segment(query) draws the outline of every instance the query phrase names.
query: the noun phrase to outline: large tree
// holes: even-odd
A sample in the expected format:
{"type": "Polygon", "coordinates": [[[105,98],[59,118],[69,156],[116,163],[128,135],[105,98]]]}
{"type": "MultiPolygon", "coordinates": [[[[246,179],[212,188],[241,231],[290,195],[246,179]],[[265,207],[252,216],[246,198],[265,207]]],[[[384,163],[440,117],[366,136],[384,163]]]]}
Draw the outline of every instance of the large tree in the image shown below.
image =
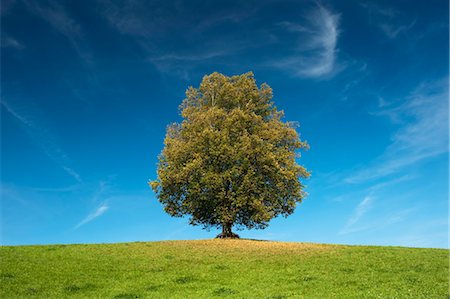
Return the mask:
{"type": "Polygon", "coordinates": [[[307,148],[308,144],[301,140],[292,123],[282,121],[283,111],[277,110],[272,101],[272,89],[265,83],[258,88],[252,72],[243,75],[228,77],[219,73],[214,73],[203,78],[199,88],[189,87],[180,108],[183,121],[169,125],[164,143],[165,147],[160,155],[157,173],[158,179],[150,183],[167,213],[179,217],[190,214],[190,223],[194,225],[202,225],[206,228],[221,227],[223,232],[218,237],[228,238],[239,237],[231,231],[233,226],[240,228],[265,228],[271,219],[279,215],[289,216],[305,196],[300,179],[310,176],[305,168],[297,164],[298,150],[307,148]]]}

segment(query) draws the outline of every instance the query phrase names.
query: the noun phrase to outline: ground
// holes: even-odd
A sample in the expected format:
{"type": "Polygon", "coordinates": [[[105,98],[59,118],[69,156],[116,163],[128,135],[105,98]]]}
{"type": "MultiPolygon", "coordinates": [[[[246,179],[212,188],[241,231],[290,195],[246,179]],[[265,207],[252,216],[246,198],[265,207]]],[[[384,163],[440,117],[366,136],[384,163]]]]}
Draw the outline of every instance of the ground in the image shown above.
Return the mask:
{"type": "Polygon", "coordinates": [[[449,298],[449,251],[444,249],[427,249],[394,247],[326,245],[322,244],[274,242],[249,240],[215,240],[147,242],[111,244],[27,246],[0,246],[1,267],[0,282],[0,298],[213,298],[217,297],[236,298],[449,298]]]}

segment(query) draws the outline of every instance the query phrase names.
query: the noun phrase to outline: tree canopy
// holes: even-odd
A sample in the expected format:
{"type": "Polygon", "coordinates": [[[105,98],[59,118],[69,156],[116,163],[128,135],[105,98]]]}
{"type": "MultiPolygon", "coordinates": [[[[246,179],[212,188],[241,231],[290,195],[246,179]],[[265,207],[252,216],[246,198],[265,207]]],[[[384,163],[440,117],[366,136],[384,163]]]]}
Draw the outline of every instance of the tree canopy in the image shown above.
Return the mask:
{"type": "Polygon", "coordinates": [[[273,95],[271,87],[264,83],[258,87],[252,72],[240,75],[230,77],[217,73],[204,76],[199,88],[189,87],[186,92],[186,97],[180,105],[182,122],[169,125],[164,142],[164,148],[159,158],[157,179],[149,183],[168,214],[178,217],[189,215],[191,224],[206,227],[222,227],[222,233],[217,237],[238,237],[232,231],[233,226],[259,229],[267,227],[270,220],[279,215],[287,216],[292,214],[297,204],[305,197],[304,187],[299,179],[309,177],[308,171],[295,160],[300,156],[297,150],[309,148],[307,142],[301,140],[293,124],[283,121],[283,111],[278,111],[272,101],[273,95]]]}

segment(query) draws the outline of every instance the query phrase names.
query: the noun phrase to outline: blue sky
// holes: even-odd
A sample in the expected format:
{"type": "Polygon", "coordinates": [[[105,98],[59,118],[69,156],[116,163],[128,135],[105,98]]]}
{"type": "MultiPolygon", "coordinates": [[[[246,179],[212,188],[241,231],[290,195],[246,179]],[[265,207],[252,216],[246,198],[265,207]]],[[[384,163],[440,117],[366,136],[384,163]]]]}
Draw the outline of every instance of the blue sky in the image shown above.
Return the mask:
{"type": "Polygon", "coordinates": [[[239,231],[242,237],[273,240],[354,244],[395,245],[421,247],[448,247],[448,113],[448,44],[448,1],[143,1],[135,0],[113,1],[5,1],[1,5],[1,244],[91,243],[211,238],[218,233],[187,225],[187,219],[168,217],[146,183],[156,178],[157,157],[162,149],[166,125],[179,120],[178,107],[188,86],[198,86],[203,76],[215,71],[230,75],[253,71],[258,83],[267,82],[273,89],[276,106],[285,111],[286,120],[300,122],[300,134],[312,147],[297,161],[312,171],[312,177],[304,182],[309,195],[291,217],[274,219],[266,230],[239,231]]]}

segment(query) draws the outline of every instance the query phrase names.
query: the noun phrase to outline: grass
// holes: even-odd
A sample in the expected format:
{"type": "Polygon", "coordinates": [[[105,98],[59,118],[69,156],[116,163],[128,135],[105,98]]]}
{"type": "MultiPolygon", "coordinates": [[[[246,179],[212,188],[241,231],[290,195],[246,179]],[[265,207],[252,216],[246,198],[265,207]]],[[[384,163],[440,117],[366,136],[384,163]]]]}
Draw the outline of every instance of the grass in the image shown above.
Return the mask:
{"type": "Polygon", "coordinates": [[[442,249],[427,249],[392,247],[326,245],[317,244],[272,242],[244,240],[204,240],[198,241],[139,242],[133,243],[82,245],[14,246],[0,246],[1,267],[0,280],[0,298],[214,298],[420,298],[449,298],[449,251],[442,249]]]}

